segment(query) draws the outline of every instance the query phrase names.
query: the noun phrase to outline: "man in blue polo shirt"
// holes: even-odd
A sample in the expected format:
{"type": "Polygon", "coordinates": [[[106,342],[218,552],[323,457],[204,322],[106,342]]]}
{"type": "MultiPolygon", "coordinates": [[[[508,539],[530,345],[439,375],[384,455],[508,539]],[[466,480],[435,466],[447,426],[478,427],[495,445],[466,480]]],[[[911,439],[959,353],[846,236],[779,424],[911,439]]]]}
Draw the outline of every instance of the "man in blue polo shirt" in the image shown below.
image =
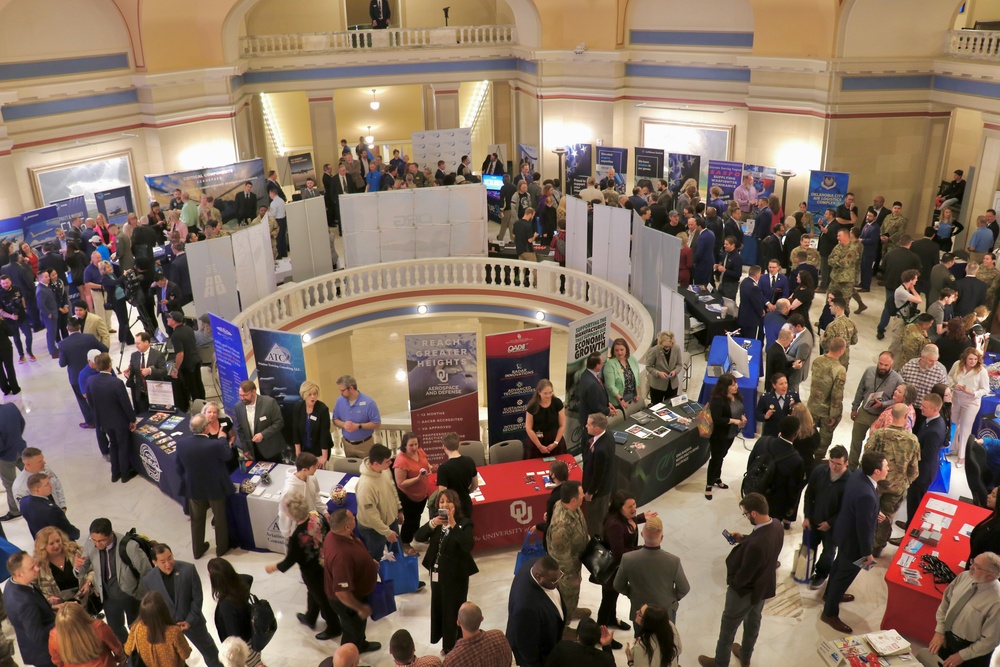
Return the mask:
{"type": "Polygon", "coordinates": [[[342,444],[347,457],[366,458],[373,444],[373,433],[380,428],[381,417],[377,406],[372,398],[359,392],[355,378],[349,375],[343,375],[336,381],[340,395],[333,409],[333,423],[342,430],[342,444]]]}
{"type": "Polygon", "coordinates": [[[979,216],[976,221],[977,227],[969,239],[967,249],[969,256],[970,262],[981,263],[985,253],[989,251],[993,244],[993,238],[992,233],[989,229],[985,216],[979,216]]]}

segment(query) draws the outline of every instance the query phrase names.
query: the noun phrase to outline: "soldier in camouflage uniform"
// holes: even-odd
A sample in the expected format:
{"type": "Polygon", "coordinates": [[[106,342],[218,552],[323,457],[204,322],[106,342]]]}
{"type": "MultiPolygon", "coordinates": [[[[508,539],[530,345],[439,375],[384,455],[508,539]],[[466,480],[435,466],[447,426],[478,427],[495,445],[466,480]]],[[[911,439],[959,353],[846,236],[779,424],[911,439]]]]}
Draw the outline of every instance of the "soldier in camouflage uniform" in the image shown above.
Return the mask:
{"type": "Polygon", "coordinates": [[[907,218],[901,214],[902,206],[901,202],[895,201],[892,207],[892,213],[883,220],[881,227],[882,258],[892,249],[898,246],[901,236],[905,233],[909,223],[907,218]]]}
{"type": "Polygon", "coordinates": [[[836,290],[840,292],[845,301],[849,303],[854,293],[856,272],[860,264],[860,250],[857,244],[851,243],[850,230],[842,227],[837,234],[838,245],[832,251],[829,257],[828,262],[830,269],[830,291],[836,290]]]}
{"type": "Polygon", "coordinates": [[[872,555],[878,557],[885,546],[891,533],[894,517],[907,493],[909,486],[919,475],[920,447],[917,437],[906,429],[905,424],[908,408],[905,404],[897,404],[892,407],[892,422],[890,426],[873,431],[866,446],[865,451],[883,452],[888,462],[889,472],[887,477],[878,483],[878,491],[881,511],[887,519],[877,524],[872,555]]]}
{"type": "Polygon", "coordinates": [[[987,285],[987,289],[986,304],[987,308],[991,308],[995,302],[998,284],[998,279],[1000,279],[1000,269],[996,268],[996,263],[994,255],[990,253],[986,253],[980,266],[979,271],[976,277],[987,285]]]}
{"type": "Polygon", "coordinates": [[[589,534],[585,517],[581,508],[584,494],[582,486],[575,482],[569,481],[561,485],[560,501],[555,504],[552,517],[546,532],[546,545],[551,556],[556,560],[563,575],[558,584],[561,597],[567,608],[567,618],[572,618],[578,607],[580,593],[582,565],[581,558],[589,541],[589,534]]]}
{"type": "Polygon", "coordinates": [[[909,360],[919,358],[925,345],[931,343],[927,332],[935,321],[933,316],[927,313],[919,314],[915,321],[903,328],[899,339],[890,346],[890,350],[895,356],[894,369],[898,371],[909,360]]]}
{"type": "Polygon", "coordinates": [[[801,236],[799,248],[795,249],[790,252],[790,257],[797,257],[797,252],[802,251],[807,253],[806,262],[819,270],[821,259],[819,251],[809,246],[814,236],[808,233],[801,236]]]}
{"type": "Polygon", "coordinates": [[[833,433],[842,416],[846,371],[839,360],[846,350],[847,344],[843,338],[836,337],[829,340],[827,353],[812,362],[810,371],[811,377],[810,394],[807,404],[814,421],[820,427],[820,444],[814,455],[814,460],[822,460],[831,445],[833,433]]]}
{"type": "Polygon", "coordinates": [[[845,314],[847,305],[844,299],[835,297],[830,304],[834,319],[825,329],[821,343],[821,350],[827,350],[829,341],[836,337],[843,338],[848,346],[839,360],[846,372],[849,368],[850,354],[850,346],[858,343],[858,336],[857,327],[845,314]]]}

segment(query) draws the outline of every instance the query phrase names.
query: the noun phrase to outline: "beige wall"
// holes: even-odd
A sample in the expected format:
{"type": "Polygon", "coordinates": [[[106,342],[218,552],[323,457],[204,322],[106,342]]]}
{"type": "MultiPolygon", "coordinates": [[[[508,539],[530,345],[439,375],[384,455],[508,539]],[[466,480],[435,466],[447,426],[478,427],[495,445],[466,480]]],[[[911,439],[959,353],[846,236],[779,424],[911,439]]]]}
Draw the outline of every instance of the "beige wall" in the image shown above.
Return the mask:
{"type": "Polygon", "coordinates": [[[973,110],[956,108],[952,114],[947,148],[939,176],[939,180],[949,180],[955,169],[961,169],[967,173],[970,165],[978,164],[983,127],[982,113],[973,110]]]}
{"type": "Polygon", "coordinates": [[[366,134],[368,124],[378,144],[394,141],[410,142],[412,132],[424,131],[421,89],[420,85],[392,86],[373,86],[365,88],[339,89],[333,92],[338,134],[353,147],[357,142],[358,136],[366,134]],[[369,105],[372,99],[371,87],[376,89],[380,107],[377,111],[372,111],[369,105]]]}
{"type": "Polygon", "coordinates": [[[282,34],[316,32],[337,32],[345,30],[343,2],[315,2],[311,0],[263,0],[246,15],[246,35],[282,34]]]}
{"type": "Polygon", "coordinates": [[[162,129],[158,131],[163,160],[164,171],[168,172],[201,168],[228,164],[236,160],[234,127],[231,119],[219,119],[186,124],[162,129]]]}
{"type": "Polygon", "coordinates": [[[542,47],[546,49],[571,50],[578,44],[584,42],[590,50],[614,50],[616,45],[616,23],[609,0],[535,0],[542,27],[542,47]]]}
{"type": "Polygon", "coordinates": [[[401,13],[402,25],[406,27],[444,27],[443,7],[449,7],[449,26],[468,25],[497,25],[497,4],[506,6],[505,0],[462,0],[458,2],[451,0],[402,0],[401,13]]]}
{"type": "Polygon", "coordinates": [[[128,34],[120,15],[113,5],[106,0],[72,0],[72,11],[67,11],[67,3],[61,0],[11,0],[0,12],[0,61],[7,62],[42,60],[131,51],[128,34]]]}
{"type": "Polygon", "coordinates": [[[961,14],[956,14],[956,20],[957,28],[966,27],[972,28],[976,21],[996,21],[1000,20],[1000,0],[967,0],[966,5],[966,11],[961,14]]]}
{"type": "Polygon", "coordinates": [[[829,57],[833,54],[838,18],[838,3],[828,0],[750,0],[754,18],[755,35],[753,49],[755,55],[817,58],[829,57]]]}
{"type": "MultiPolygon", "coordinates": [[[[693,12],[691,3],[684,0],[629,0],[627,10],[627,28],[637,30],[660,30],[724,32],[754,32],[754,19],[749,0],[702,0],[697,3],[697,10],[693,12]]],[[[628,38],[627,32],[624,38],[627,44],[628,38]]]]}
{"type": "Polygon", "coordinates": [[[932,56],[942,53],[945,45],[941,32],[951,25],[953,16],[961,0],[847,0],[841,22],[839,54],[843,57],[885,57],[932,56]],[[893,16],[891,28],[887,29],[885,17],[893,16]]]}
{"type": "Polygon", "coordinates": [[[220,0],[212,2],[201,0],[172,0],[168,2],[142,2],[142,35],[147,71],[152,72],[162,72],[221,66],[224,62],[221,34],[221,28],[226,17],[236,0],[220,0]]]}
{"type": "Polygon", "coordinates": [[[542,145],[540,151],[542,173],[553,176],[558,173],[558,157],[550,151],[557,147],[578,143],[587,143],[595,145],[597,140],[601,138],[605,145],[612,145],[614,138],[615,103],[573,100],[547,100],[542,102],[542,145]]]}

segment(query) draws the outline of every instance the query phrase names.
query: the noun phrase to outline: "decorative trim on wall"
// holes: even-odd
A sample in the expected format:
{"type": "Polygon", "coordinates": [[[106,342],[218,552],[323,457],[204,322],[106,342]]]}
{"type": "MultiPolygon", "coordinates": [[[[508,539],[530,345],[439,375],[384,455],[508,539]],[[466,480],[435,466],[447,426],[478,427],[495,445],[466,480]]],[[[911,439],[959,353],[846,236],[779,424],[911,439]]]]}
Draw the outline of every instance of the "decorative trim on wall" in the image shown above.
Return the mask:
{"type": "Polygon", "coordinates": [[[841,81],[841,91],[869,91],[931,89],[933,82],[934,76],[929,74],[911,75],[860,76],[844,76],[841,81]]]}
{"type": "Polygon", "coordinates": [[[933,90],[943,91],[989,98],[1000,99],[1000,83],[985,81],[938,75],[933,75],[933,90]]]}
{"type": "Polygon", "coordinates": [[[526,60],[521,58],[516,58],[517,71],[533,75],[537,75],[538,69],[538,62],[526,60]]]}
{"type": "Polygon", "coordinates": [[[752,48],[754,40],[754,32],[722,32],[698,31],[630,30],[629,41],[631,45],[682,46],[696,46],[722,48],[752,48]]]}
{"type": "MultiPolygon", "coordinates": [[[[138,129],[162,129],[192,123],[215,120],[225,120],[233,118],[236,113],[230,113],[210,114],[159,123],[141,122],[86,132],[47,138],[38,140],[14,144],[10,150],[24,149],[104,135],[111,135],[138,129]]],[[[0,151],[0,155],[6,154],[0,151]]]]}
{"type": "Polygon", "coordinates": [[[1,112],[5,122],[97,109],[128,104],[138,103],[138,95],[135,88],[117,92],[39,102],[3,106],[1,112]]]}
{"type": "Polygon", "coordinates": [[[292,69],[276,71],[248,71],[243,77],[244,84],[251,85],[256,84],[279,83],[313,80],[359,78],[383,76],[425,74],[458,73],[482,71],[518,70],[517,58],[501,58],[481,60],[453,60],[437,62],[398,63],[377,65],[292,69]]]}
{"type": "Polygon", "coordinates": [[[34,61],[10,63],[0,63],[0,81],[18,80],[84,74],[120,69],[129,69],[130,65],[127,52],[114,54],[59,59],[43,61],[34,61]]]}
{"type": "Polygon", "coordinates": [[[751,73],[749,68],[738,68],[699,66],[684,66],[637,64],[627,63],[625,67],[625,77],[642,77],[722,81],[749,82],[751,73]]]}

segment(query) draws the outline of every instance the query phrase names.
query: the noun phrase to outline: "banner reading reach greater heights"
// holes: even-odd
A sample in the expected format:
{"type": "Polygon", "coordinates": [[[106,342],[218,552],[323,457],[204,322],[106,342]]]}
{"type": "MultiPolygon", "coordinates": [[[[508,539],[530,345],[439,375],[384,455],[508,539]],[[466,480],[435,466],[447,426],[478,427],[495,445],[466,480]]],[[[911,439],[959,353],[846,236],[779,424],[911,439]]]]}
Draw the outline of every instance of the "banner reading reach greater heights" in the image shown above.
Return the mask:
{"type": "MultiPolygon", "coordinates": [[[[612,309],[607,309],[570,323],[568,329],[566,380],[566,409],[567,417],[576,416],[578,408],[578,403],[575,391],[581,373],[586,370],[586,359],[591,353],[598,352],[603,353],[607,351],[610,339],[610,329],[612,317],[612,309]]],[[[566,432],[566,440],[571,452],[576,453],[579,449],[579,432],[572,433],[566,432]]],[[[581,424],[578,428],[582,429],[585,425],[581,424]]]]}
{"type": "Polygon", "coordinates": [[[491,445],[504,440],[525,440],[525,413],[539,379],[549,379],[549,357],[551,329],[546,327],[508,332],[485,336],[489,441],[491,445]]]}
{"type": "Polygon", "coordinates": [[[461,440],[480,441],[476,333],[471,333],[405,334],[405,345],[412,429],[419,437],[423,448],[432,464],[442,463],[445,458],[441,445],[443,435],[456,431],[461,440]]]}

